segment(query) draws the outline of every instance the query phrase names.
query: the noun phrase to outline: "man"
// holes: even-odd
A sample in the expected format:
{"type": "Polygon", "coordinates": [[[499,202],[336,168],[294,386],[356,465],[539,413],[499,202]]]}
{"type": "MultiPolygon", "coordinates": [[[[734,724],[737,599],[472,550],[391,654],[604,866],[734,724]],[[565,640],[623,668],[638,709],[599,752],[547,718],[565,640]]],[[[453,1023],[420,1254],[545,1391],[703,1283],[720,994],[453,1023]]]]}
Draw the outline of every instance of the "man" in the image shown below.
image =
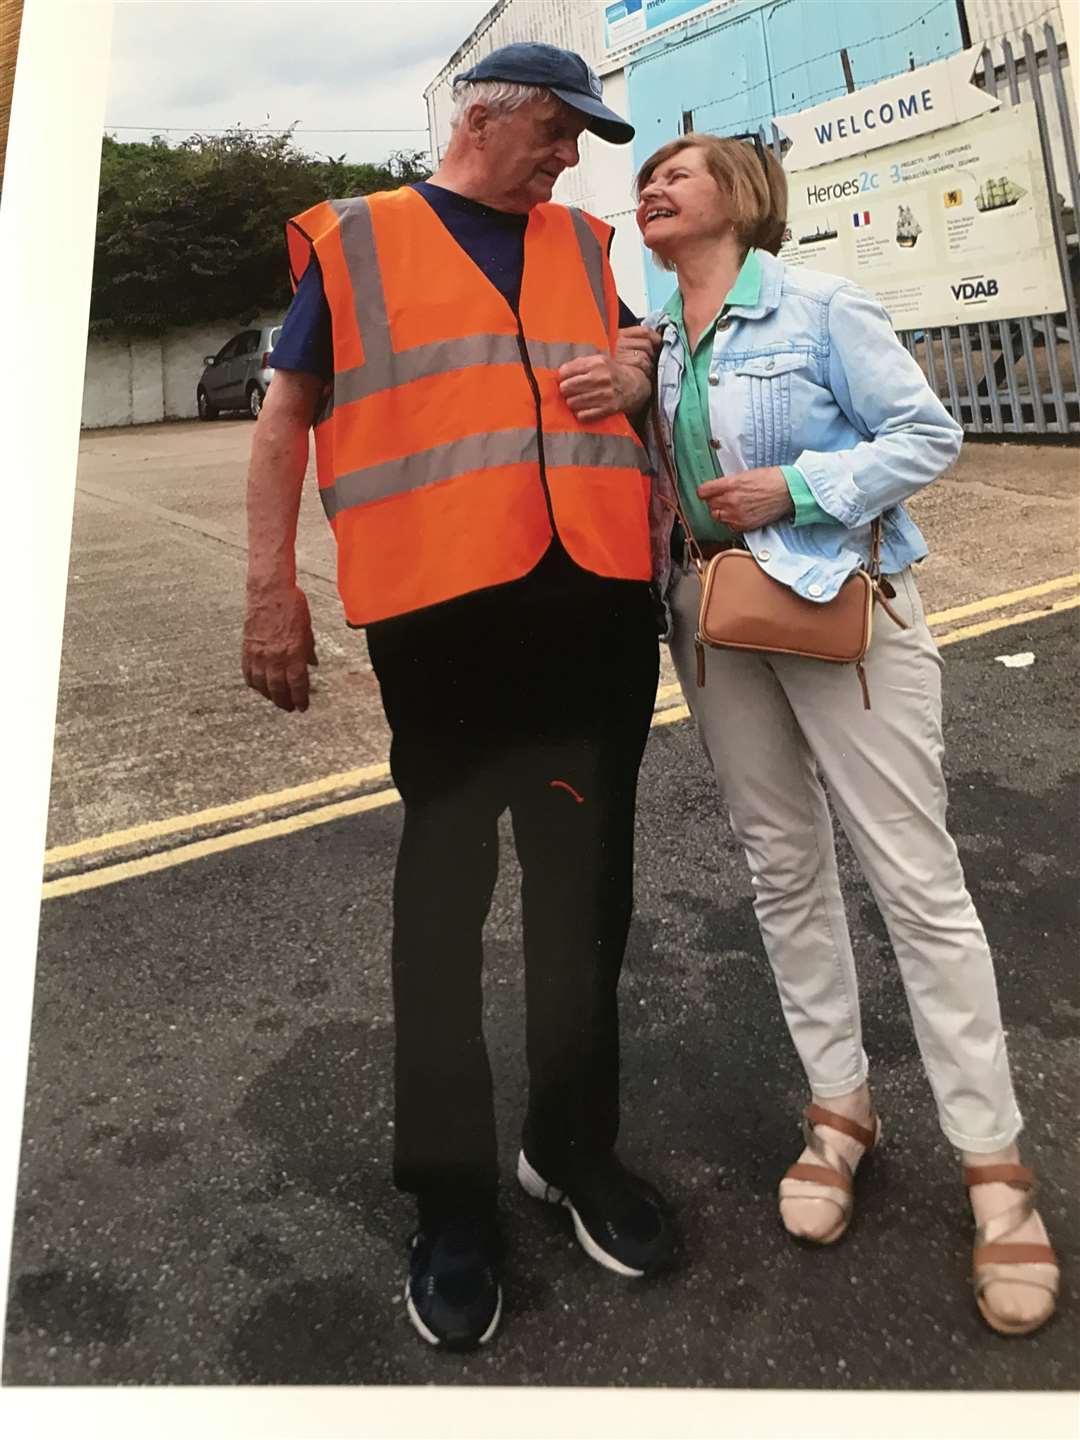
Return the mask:
{"type": "Polygon", "coordinates": [[[297,291],[272,360],[278,371],[256,429],[249,481],[249,565],[243,663],[246,682],[285,710],[306,710],[314,645],[306,600],[295,581],[295,526],[313,416],[321,496],[337,537],[339,587],[349,625],[364,628],[392,735],[390,767],[405,807],[394,889],[395,1182],[418,1200],[405,1299],[414,1326],[428,1342],[465,1350],[493,1336],[502,1307],[496,1210],[497,1164],[490,1072],[481,1029],[481,934],[497,874],[497,819],[509,808],[521,867],[530,1092],[517,1178],[533,1197],[569,1207],[578,1238],[590,1256],[621,1275],[644,1275],[669,1255],[669,1228],[660,1197],[615,1159],[619,1080],[617,984],[631,914],[635,786],[656,692],[659,647],[651,598],[646,457],[626,416],[648,403],[654,338],[634,327],[617,339],[621,310],[607,256],[612,231],[603,222],[549,202],[558,174],[577,163],[581,130],[624,144],[634,130],[600,102],[600,82],[579,56],[546,45],[511,44],[457,78],[452,142],[433,180],[361,200],[320,204],[289,224],[289,250],[297,291]]]}

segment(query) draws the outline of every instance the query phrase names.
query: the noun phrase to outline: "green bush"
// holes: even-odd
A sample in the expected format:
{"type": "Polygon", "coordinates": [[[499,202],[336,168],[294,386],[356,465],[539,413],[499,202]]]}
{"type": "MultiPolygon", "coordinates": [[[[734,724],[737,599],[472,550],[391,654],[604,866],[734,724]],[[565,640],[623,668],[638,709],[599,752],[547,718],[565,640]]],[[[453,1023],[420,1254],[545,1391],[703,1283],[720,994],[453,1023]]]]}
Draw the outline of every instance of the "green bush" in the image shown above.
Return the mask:
{"type": "Polygon", "coordinates": [[[283,313],[291,296],[283,230],[287,219],[323,199],[370,193],[428,177],[424,152],[396,152],[384,165],[346,164],[343,158],[316,159],[297,150],[291,133],[274,136],[238,129],[221,136],[196,136],[175,147],[158,136],[148,143],[122,143],[107,137],[103,144],[90,324],[91,335],[156,336],[173,327],[229,320],[241,326],[260,313],[283,313]]]}

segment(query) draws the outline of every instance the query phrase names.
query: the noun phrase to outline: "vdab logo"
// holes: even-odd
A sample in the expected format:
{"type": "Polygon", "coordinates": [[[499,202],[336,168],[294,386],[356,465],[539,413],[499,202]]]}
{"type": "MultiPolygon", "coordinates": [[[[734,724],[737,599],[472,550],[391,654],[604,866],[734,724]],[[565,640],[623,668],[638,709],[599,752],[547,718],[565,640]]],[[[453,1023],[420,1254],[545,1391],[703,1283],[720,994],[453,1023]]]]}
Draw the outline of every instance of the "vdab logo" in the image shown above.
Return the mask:
{"type": "Polygon", "coordinates": [[[997,279],[982,274],[964,278],[950,287],[955,300],[967,303],[984,303],[991,298],[996,297],[1000,291],[997,279]]]}

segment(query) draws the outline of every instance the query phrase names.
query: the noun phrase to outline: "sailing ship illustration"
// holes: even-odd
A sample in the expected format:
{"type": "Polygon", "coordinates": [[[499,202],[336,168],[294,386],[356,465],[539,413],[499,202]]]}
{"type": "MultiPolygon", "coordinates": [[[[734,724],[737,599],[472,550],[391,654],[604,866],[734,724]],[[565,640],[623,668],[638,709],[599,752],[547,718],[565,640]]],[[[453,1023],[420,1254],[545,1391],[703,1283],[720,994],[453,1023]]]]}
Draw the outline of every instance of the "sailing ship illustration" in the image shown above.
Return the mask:
{"type": "Polygon", "coordinates": [[[975,201],[977,209],[981,212],[993,211],[1015,205],[1027,192],[1006,177],[1001,177],[997,180],[987,179],[976,195],[975,201]]]}
{"type": "Polygon", "coordinates": [[[897,242],[902,248],[912,248],[916,243],[919,235],[922,231],[922,227],[915,218],[910,207],[902,204],[898,207],[898,217],[896,234],[897,242]]]}
{"type": "Polygon", "coordinates": [[[804,245],[836,239],[838,233],[831,220],[827,220],[824,230],[819,223],[815,228],[814,233],[800,236],[798,243],[804,245]]]}

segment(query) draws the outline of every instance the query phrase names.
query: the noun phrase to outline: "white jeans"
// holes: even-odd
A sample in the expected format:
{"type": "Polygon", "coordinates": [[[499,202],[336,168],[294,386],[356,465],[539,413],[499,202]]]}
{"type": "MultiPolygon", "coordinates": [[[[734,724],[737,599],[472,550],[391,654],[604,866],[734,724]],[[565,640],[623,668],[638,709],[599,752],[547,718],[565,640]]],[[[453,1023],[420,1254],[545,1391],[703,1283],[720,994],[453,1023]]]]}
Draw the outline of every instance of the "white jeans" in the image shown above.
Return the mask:
{"type": "Polygon", "coordinates": [[[872,641],[865,664],[873,709],[866,711],[854,667],[801,658],[706,649],[706,686],[697,688],[694,638],[701,587],[695,573],[677,570],[673,595],[672,658],[751,870],[755,910],[791,1035],[814,1093],[823,1098],[849,1093],[867,1078],[855,967],[837,871],[834,838],[821,776],[887,925],[904,984],[918,1043],[945,1135],[958,1148],[983,1154],[1005,1147],[1023,1126],[1012,1090],[991,956],[946,824],[946,787],[942,773],[941,664],[910,570],[890,578],[897,592],[893,607],[911,628],[902,631],[876,606],[872,641]]]}

